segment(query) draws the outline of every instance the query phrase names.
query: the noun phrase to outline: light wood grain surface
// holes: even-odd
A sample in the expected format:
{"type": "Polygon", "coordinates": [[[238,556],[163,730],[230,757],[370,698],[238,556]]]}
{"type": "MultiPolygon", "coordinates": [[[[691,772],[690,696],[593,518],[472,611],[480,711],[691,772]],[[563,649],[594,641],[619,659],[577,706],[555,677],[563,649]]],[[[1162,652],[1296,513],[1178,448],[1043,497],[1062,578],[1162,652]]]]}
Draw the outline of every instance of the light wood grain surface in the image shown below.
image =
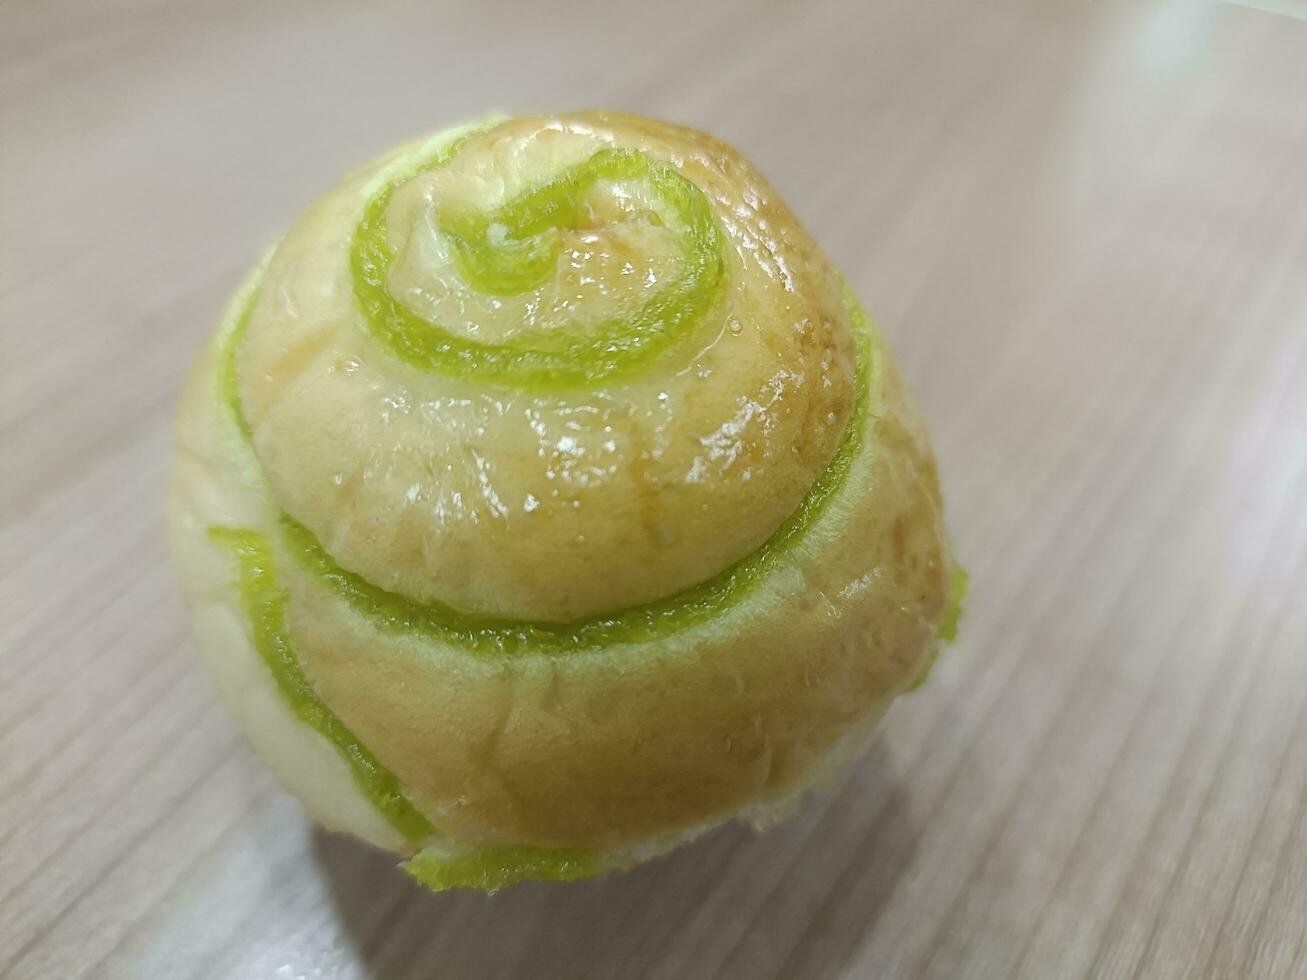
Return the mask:
{"type": "Polygon", "coordinates": [[[0,653],[0,973],[10,977],[1031,978],[1307,977],[1307,29],[1301,4],[994,2],[647,3],[429,4],[9,3],[0,4],[0,653]],[[894,343],[935,435],[956,541],[975,583],[961,638],[923,690],[902,702],[844,784],[765,836],[731,828],[633,873],[568,887],[527,886],[493,897],[421,894],[381,853],[316,831],[239,741],[198,667],[168,565],[161,517],[172,408],[182,374],[242,271],[316,193],[390,143],[490,109],[569,108],[600,103],[701,125],[737,144],[765,170],[854,283],[894,343]]]}

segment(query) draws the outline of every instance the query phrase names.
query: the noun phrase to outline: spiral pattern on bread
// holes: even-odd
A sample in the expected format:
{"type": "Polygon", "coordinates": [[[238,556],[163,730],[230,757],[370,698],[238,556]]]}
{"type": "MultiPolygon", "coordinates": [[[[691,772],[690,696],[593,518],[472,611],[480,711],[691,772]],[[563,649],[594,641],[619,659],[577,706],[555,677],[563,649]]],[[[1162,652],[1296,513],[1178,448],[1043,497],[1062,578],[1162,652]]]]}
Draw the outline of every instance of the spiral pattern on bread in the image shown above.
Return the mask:
{"type": "Polygon", "coordinates": [[[243,286],[193,371],[179,410],[172,502],[174,550],[202,651],[229,708],[254,746],[322,823],[411,856],[408,870],[432,887],[496,887],[529,877],[566,880],[637,862],[730,817],[772,813],[853,749],[894,698],[915,683],[956,620],[964,580],[951,561],[930,445],[887,348],[834,267],[759,173],[730,147],[697,131],[624,114],[591,113],[487,120],[401,147],[356,172],[310,207],[243,286]]]}

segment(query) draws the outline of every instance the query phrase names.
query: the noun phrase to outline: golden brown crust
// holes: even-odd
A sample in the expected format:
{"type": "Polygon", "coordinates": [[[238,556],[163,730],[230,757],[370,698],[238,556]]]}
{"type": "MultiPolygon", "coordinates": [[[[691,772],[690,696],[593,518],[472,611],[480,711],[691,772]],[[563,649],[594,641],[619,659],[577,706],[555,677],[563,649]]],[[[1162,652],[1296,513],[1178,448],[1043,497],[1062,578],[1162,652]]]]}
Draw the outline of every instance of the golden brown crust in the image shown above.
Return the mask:
{"type": "Polygon", "coordinates": [[[475,375],[457,379],[420,369],[387,352],[358,328],[347,253],[355,225],[376,181],[367,169],[314,205],[274,254],[241,351],[242,392],[262,463],[281,506],[316,533],[342,564],[381,586],[419,599],[513,618],[564,621],[658,599],[710,577],[758,547],[799,503],[834,452],[853,400],[853,351],[837,278],[828,261],[762,177],[731,148],[698,132],[628,116],[591,113],[514,119],[467,139],[446,167],[420,174],[398,188],[389,209],[391,236],[398,255],[390,286],[423,316],[484,340],[504,341],[529,319],[537,330],[561,329],[567,317],[594,318],[628,307],[643,292],[641,254],[649,251],[648,277],[667,271],[662,250],[672,232],[634,217],[617,222],[607,211],[636,192],[621,186],[591,193],[596,225],[567,234],[554,282],[522,296],[483,296],[462,288],[437,231],[440,210],[467,196],[494,201],[612,144],[670,162],[707,196],[724,237],[726,266],[720,298],[679,344],[634,375],[578,389],[528,391],[475,375]],[[613,255],[634,273],[630,284],[613,284],[613,255]]]}
{"type": "Polygon", "coordinates": [[[605,653],[485,661],[381,635],[312,587],[296,591],[294,620],[304,656],[324,696],[402,779],[445,832],[472,841],[513,840],[548,846],[619,847],[659,833],[718,819],[750,803],[787,796],[859,718],[882,707],[912,682],[931,643],[947,589],[947,561],[931,452],[905,422],[902,384],[888,362],[889,389],[883,416],[873,422],[880,449],[860,476],[864,490],[832,527],[818,528],[801,558],[763,595],[732,610],[709,628],[605,653]]]}
{"type": "MultiPolygon", "coordinates": [[[[272,683],[250,668],[249,649],[227,662],[213,652],[235,641],[225,623],[246,620],[228,556],[205,535],[211,524],[253,528],[273,543],[296,654],[322,700],[401,782],[442,834],[460,841],[614,849],[711,823],[751,805],[783,798],[807,782],[837,744],[911,684],[932,644],[947,592],[949,556],[933,456],[908,394],[880,337],[870,337],[869,392],[860,448],[828,506],[753,590],[709,621],[605,649],[489,655],[448,642],[385,630],[296,563],[280,534],[282,509],[307,522],[340,563],[412,596],[449,598],[450,583],[427,573],[435,555],[460,570],[461,597],[482,608],[505,588],[503,609],[540,611],[562,621],[623,596],[663,595],[693,567],[695,581],[757,547],[797,505],[832,458],[855,400],[850,322],[829,263],[767,186],[736,154],[708,136],[627,117],[583,116],[592,127],[637,127],[662,148],[685,140],[707,163],[669,154],[706,184],[759,189],[750,220],[766,231],[788,277],[802,273],[812,311],[806,330],[780,326],[796,312],[772,292],[768,274],[728,299],[753,327],[706,346],[712,385],[698,386],[667,367],[686,352],[670,351],[642,377],[593,395],[497,391],[509,420],[533,410],[552,425],[593,398],[613,399],[614,470],[582,508],[547,509],[539,537],[469,519],[438,532],[406,500],[407,466],[465,457],[469,444],[529,493],[536,430],[508,425],[476,437],[470,415],[451,426],[379,422],[378,405],[408,393],[453,409],[478,394],[474,383],[437,378],[380,353],[358,325],[343,265],[358,208],[387,171],[431,150],[440,139],[402,150],[358,173],[313,207],[272,257],[241,362],[243,400],[254,428],[255,458],[221,397],[221,356],[235,310],[200,362],[183,399],[172,505],[178,565],[215,673],[242,670],[242,684],[272,683]],[[707,432],[781,369],[800,375],[755,437],[740,436],[731,463],[695,484],[680,480],[707,432]],[[368,465],[351,465],[334,481],[338,459],[390,430],[368,465]],[[548,585],[561,579],[585,598],[562,603],[548,585]],[[609,554],[578,547],[577,534],[597,537],[609,554]],[[760,474],[751,485],[737,478],[745,464],[760,474]],[[662,548],[679,559],[657,567],[662,548]]],[[[395,846],[374,824],[359,819],[357,789],[308,750],[264,752],[323,820],[395,846]],[[296,761],[320,777],[315,783],[288,777],[296,761]],[[332,793],[351,804],[332,810],[332,793]]],[[[278,725],[235,711],[258,745],[278,725]]]]}

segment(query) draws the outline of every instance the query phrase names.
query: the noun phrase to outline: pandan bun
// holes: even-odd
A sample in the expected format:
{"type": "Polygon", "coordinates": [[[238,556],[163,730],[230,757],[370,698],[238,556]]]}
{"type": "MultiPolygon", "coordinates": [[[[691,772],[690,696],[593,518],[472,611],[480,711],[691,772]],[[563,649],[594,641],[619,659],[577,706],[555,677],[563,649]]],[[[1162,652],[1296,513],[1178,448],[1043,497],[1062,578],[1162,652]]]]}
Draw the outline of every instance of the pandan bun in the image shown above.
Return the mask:
{"type": "Polygon", "coordinates": [[[177,417],[171,512],[175,558],[204,659],[228,708],[252,745],[321,823],[406,855],[410,872],[430,886],[494,888],[526,878],[571,879],[633,864],[734,816],[763,820],[854,750],[891,702],[917,681],[957,618],[963,580],[950,558],[932,450],[888,349],[833,265],[759,173],[731,147],[701,132],[625,114],[588,113],[497,119],[447,130],[384,154],[314,202],[240,289],[190,375],[177,417]]]}

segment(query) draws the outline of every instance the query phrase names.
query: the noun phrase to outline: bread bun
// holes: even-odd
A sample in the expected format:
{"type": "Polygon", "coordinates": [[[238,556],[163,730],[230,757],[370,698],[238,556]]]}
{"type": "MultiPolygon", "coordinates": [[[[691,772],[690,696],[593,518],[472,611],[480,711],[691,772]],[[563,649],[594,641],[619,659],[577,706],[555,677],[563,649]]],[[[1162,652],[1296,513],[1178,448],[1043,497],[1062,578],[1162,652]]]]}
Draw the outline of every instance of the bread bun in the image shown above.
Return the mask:
{"type": "Polygon", "coordinates": [[[313,203],[240,290],[194,368],[179,409],[171,504],[175,556],[203,654],[229,709],[253,745],[320,822],[413,857],[408,868],[428,885],[493,888],[527,877],[567,879],[631,864],[735,815],[758,816],[782,805],[845,753],[917,677],[956,616],[962,578],[953,574],[931,449],[887,348],[829,261],[762,177],[735,150],[700,132],[628,115],[592,112],[495,120],[451,129],[383,155],[313,203]]]}

